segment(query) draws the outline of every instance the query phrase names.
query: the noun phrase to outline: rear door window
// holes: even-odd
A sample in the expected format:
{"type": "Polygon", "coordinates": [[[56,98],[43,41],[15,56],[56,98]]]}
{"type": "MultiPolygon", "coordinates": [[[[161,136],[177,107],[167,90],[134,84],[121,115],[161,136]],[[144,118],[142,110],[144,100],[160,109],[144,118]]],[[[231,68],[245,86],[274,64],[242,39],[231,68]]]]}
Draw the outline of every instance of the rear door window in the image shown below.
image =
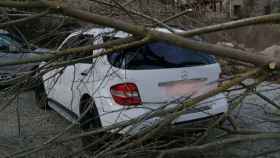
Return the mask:
{"type": "MultiPolygon", "coordinates": [[[[90,35],[84,35],[80,34],[82,35],[77,35],[70,38],[61,48],[63,50],[65,49],[76,48],[91,45],[93,45],[94,41],[94,37],[90,35]]],[[[79,59],[87,57],[90,53],[90,52],[87,53],[83,52],[81,53],[75,53],[75,55],[71,55],[68,59],[79,59]]],[[[82,60],[81,63],[92,63],[92,59],[84,59],[86,60],[82,60]]]]}
{"type": "Polygon", "coordinates": [[[169,44],[162,42],[155,42],[157,43],[152,43],[139,47],[131,48],[119,51],[112,54],[108,56],[108,59],[111,64],[116,67],[126,69],[153,69],[174,68],[187,67],[203,65],[212,64],[216,62],[214,57],[205,53],[196,51],[189,49],[179,47],[169,44]]]}

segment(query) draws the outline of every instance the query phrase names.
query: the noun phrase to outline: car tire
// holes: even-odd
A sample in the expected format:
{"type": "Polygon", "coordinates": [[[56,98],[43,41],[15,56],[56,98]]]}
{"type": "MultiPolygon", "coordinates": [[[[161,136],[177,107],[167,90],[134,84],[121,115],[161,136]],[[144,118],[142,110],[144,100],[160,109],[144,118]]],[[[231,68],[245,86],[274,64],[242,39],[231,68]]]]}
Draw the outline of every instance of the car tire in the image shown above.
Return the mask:
{"type": "Polygon", "coordinates": [[[43,81],[44,80],[40,79],[35,83],[37,84],[34,88],[35,97],[35,101],[38,108],[39,107],[41,109],[49,109],[48,102],[47,95],[44,84],[43,85],[43,81]]]}
{"type": "MultiPolygon", "coordinates": [[[[98,111],[93,99],[90,97],[89,96],[82,98],[80,101],[80,111],[81,115],[84,115],[82,119],[80,121],[80,126],[82,130],[86,132],[92,130],[97,129],[102,127],[98,112],[98,111]],[[93,106],[92,107],[85,115],[83,114],[87,109],[89,106],[93,106]]],[[[81,138],[82,144],[85,149],[85,151],[89,152],[89,154],[93,154],[99,147],[103,145],[103,143],[101,142],[93,145],[94,141],[98,140],[97,139],[102,137],[104,133],[99,133],[101,134],[86,136],[81,138]]]]}

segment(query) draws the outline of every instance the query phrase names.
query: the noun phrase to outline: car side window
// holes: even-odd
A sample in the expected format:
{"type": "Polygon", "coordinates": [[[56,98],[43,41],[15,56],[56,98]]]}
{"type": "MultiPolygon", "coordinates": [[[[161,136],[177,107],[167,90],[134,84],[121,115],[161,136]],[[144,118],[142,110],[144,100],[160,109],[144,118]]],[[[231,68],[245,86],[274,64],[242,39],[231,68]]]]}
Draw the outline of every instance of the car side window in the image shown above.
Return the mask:
{"type": "MultiPolygon", "coordinates": [[[[78,35],[71,37],[61,48],[62,50],[67,49],[81,47],[91,45],[93,45],[94,41],[94,37],[89,35],[78,35]]],[[[80,53],[78,53],[69,57],[68,59],[81,59],[89,56],[90,53],[91,55],[91,52],[86,53],[84,52],[80,53]]],[[[84,59],[86,60],[83,60],[79,63],[92,63],[92,59],[84,59]]]]}
{"type": "Polygon", "coordinates": [[[1,37],[0,38],[0,50],[5,51],[9,51],[9,48],[10,42],[1,37]]]}
{"type": "Polygon", "coordinates": [[[8,51],[6,52],[13,50],[17,50],[17,48],[21,48],[22,46],[16,41],[9,36],[7,35],[0,35],[0,51],[8,51]]]}

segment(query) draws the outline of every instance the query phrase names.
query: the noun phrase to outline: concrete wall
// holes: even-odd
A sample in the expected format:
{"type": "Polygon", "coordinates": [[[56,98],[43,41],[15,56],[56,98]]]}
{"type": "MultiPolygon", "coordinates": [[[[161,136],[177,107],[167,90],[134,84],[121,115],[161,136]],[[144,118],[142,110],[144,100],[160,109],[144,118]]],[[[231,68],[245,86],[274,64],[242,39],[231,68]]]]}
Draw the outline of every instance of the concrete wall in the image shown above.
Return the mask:
{"type": "MultiPolygon", "coordinates": [[[[224,4],[229,16],[233,18],[242,18],[254,16],[262,15],[271,13],[273,8],[272,4],[272,0],[225,0],[224,4]],[[239,6],[240,6],[240,8],[236,7],[239,6]],[[235,13],[240,12],[237,14],[235,13]],[[235,10],[238,9],[238,11],[235,10]]],[[[273,0],[276,1],[280,1],[278,0],[273,0]]]]}
{"type": "Polygon", "coordinates": [[[272,0],[272,12],[275,13],[280,13],[280,0],[272,0]]]}
{"type": "Polygon", "coordinates": [[[244,15],[244,0],[224,0],[223,4],[225,9],[224,9],[229,17],[234,18],[240,18],[244,16],[243,13],[244,15]],[[235,12],[237,12],[236,9],[239,5],[240,9],[239,7],[240,10],[238,14],[235,12]]]}
{"type": "Polygon", "coordinates": [[[271,2],[273,1],[269,0],[254,0],[255,2],[255,3],[250,14],[250,16],[255,16],[267,14],[270,14],[272,10],[271,2]]]}

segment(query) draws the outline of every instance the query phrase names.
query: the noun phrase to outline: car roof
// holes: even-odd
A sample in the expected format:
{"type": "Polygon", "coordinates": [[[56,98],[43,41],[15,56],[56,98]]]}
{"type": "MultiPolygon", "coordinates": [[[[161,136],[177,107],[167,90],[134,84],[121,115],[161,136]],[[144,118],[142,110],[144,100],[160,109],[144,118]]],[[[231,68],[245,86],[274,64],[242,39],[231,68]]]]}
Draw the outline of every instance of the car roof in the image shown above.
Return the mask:
{"type": "MultiPolygon", "coordinates": [[[[107,27],[102,27],[104,28],[97,28],[85,29],[81,29],[77,30],[69,35],[60,45],[57,49],[61,49],[64,44],[71,38],[78,35],[85,35],[94,36],[94,38],[99,36],[102,37],[102,35],[109,37],[124,38],[131,36],[132,35],[123,31],[116,31],[115,29],[107,27]]],[[[156,27],[157,28],[152,28],[150,29],[160,31],[162,32],[171,33],[168,29],[164,28],[156,27]]],[[[172,28],[174,32],[179,33],[184,32],[184,30],[180,29],[172,28]]]]}
{"type": "MultiPolygon", "coordinates": [[[[103,35],[116,37],[120,38],[124,38],[130,36],[131,36],[131,34],[121,31],[116,31],[115,29],[111,28],[90,28],[92,29],[83,30],[79,30],[69,35],[70,37],[75,36],[81,34],[85,35],[89,35],[98,36],[103,34],[103,35]]],[[[157,28],[152,28],[150,29],[154,30],[167,33],[171,33],[168,29],[164,28],[156,27],[157,28]]],[[[172,28],[172,32],[173,31],[177,33],[181,33],[185,31],[181,29],[172,28]]]]}

